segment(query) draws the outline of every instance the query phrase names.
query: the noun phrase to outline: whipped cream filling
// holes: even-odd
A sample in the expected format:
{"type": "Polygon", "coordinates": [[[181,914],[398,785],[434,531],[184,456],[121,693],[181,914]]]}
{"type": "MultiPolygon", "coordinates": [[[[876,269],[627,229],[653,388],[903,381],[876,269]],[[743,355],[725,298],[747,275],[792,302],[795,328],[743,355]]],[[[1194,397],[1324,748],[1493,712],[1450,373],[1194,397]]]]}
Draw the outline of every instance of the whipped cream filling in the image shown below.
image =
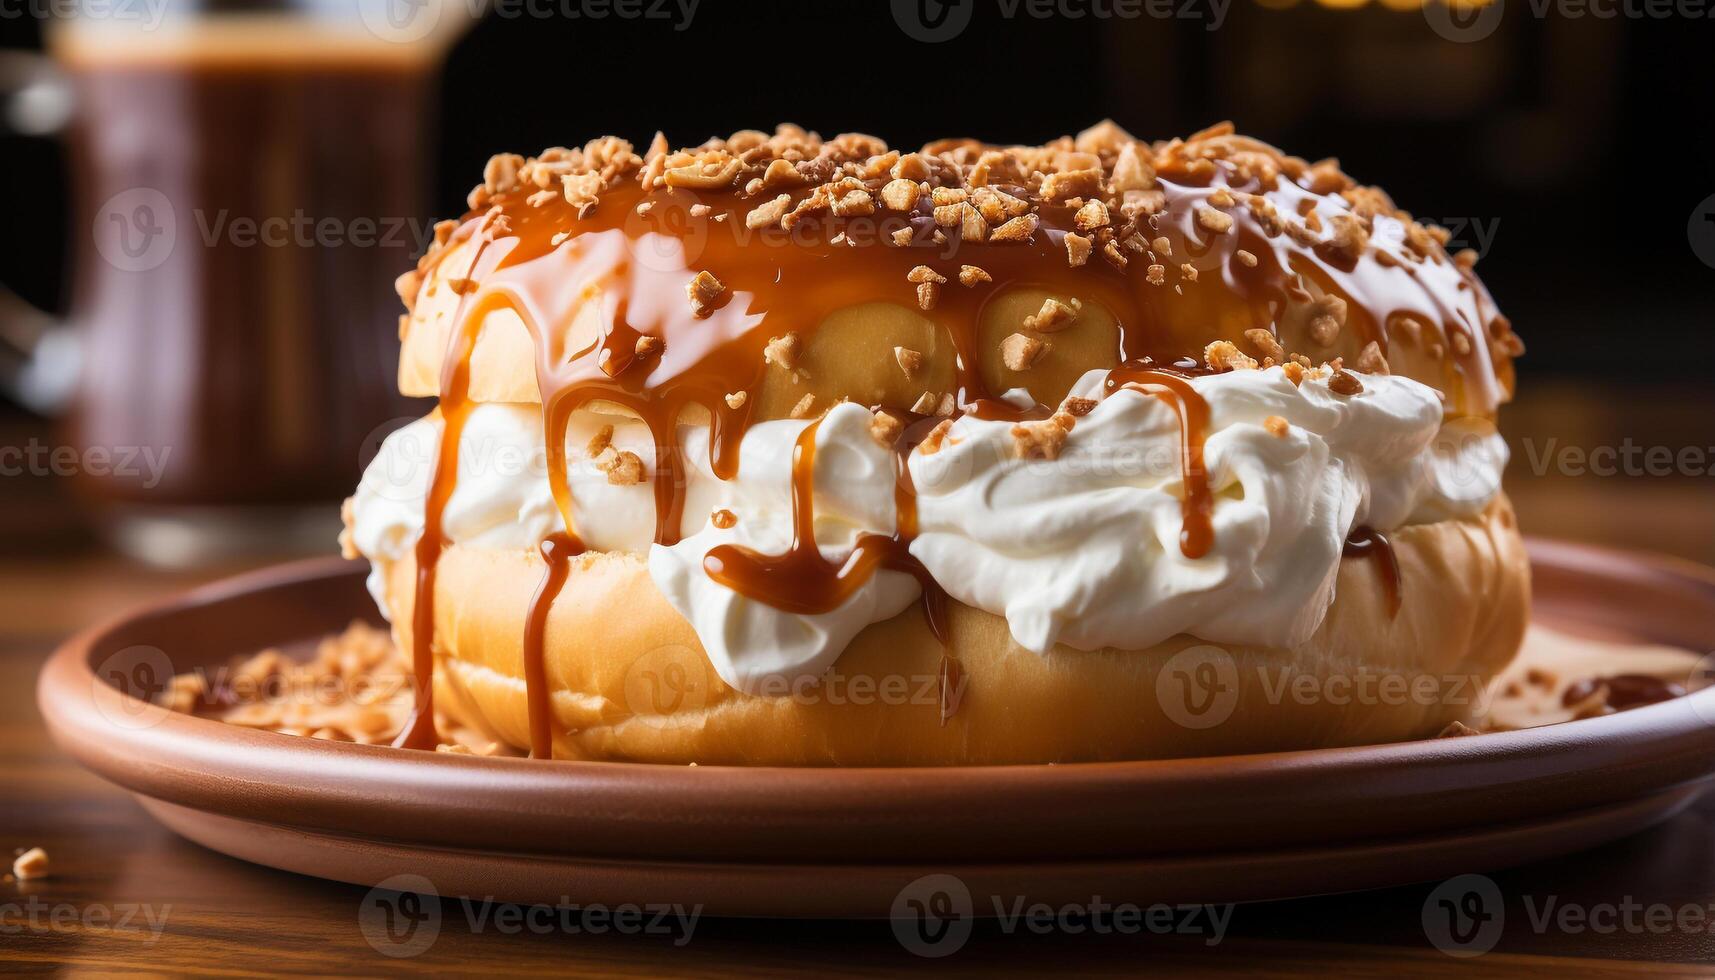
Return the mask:
{"type": "MultiPolygon", "coordinates": [[[[1314,379],[1295,386],[1276,368],[1194,378],[1191,383],[1210,406],[1204,460],[1214,499],[1214,547],[1198,560],[1181,554],[1180,426],[1174,410],[1159,399],[1131,390],[1116,391],[1079,420],[1055,460],[1017,458],[1010,423],[961,417],[936,453],[912,452],[908,463],[918,496],[919,534],[909,550],[953,598],[1006,618],[1015,641],[1040,653],[1061,642],[1077,648],[1143,648],[1183,631],[1214,642],[1290,645],[1309,638],[1332,602],[1341,549],[1353,527],[1391,528],[1479,513],[1498,492],[1506,447],[1487,422],[1442,424],[1442,403],[1434,390],[1405,378],[1363,375],[1364,392],[1344,398],[1314,379]],[[1265,424],[1272,415],[1289,423],[1282,436],[1265,424]]],[[[687,500],[677,545],[654,545],[654,496],[649,483],[614,485],[585,449],[600,428],[613,425],[612,445],[653,464],[653,438],[640,420],[585,411],[575,414],[568,429],[568,476],[577,534],[593,549],[645,554],[654,584],[693,627],[718,674],[735,689],[754,694],[825,672],[858,631],[907,609],[920,593],[914,577],[883,568],[829,613],[803,615],[783,611],[718,584],[703,571],[703,556],[718,543],[737,543],[770,555],[785,551],[792,541],[791,460],[805,421],[760,422],[745,433],[737,477],[722,481],[709,469],[706,426],[682,426],[687,500]],[[737,519],[724,529],[710,520],[717,509],[737,519]]],[[[442,517],[446,539],[466,547],[533,550],[561,521],[547,481],[539,405],[482,404],[470,411],[461,442],[458,480],[442,517]]],[[[871,412],[844,402],[829,411],[816,431],[814,539],[825,560],[842,561],[864,533],[892,534],[896,528],[894,455],[869,436],[871,412]]],[[[374,563],[369,589],[387,614],[381,569],[408,554],[422,533],[424,505],[442,424],[423,418],[390,435],[363,476],[352,503],[353,544],[374,563]]],[[[1105,371],[1082,378],[1073,394],[1098,399],[1105,371]]]]}
{"type": "MultiPolygon", "coordinates": [[[[1439,395],[1419,382],[1392,376],[1362,376],[1363,393],[1339,397],[1318,379],[1294,385],[1279,367],[1199,377],[1191,382],[1210,410],[1203,459],[1213,500],[1213,548],[1199,559],[1186,558],[1178,544],[1183,525],[1180,418],[1168,403],[1138,391],[1121,388],[1078,421],[1055,460],[1016,458],[1010,423],[964,417],[955,422],[939,452],[911,456],[921,530],[910,549],[954,599],[1005,617],[1015,642],[1041,654],[1061,642],[1080,649],[1147,647],[1183,632],[1214,642],[1293,645],[1310,638],[1331,603],[1344,541],[1357,525],[1382,529],[1479,513],[1496,494],[1507,450],[1486,422],[1479,431],[1443,425],[1439,395]],[[1266,425],[1272,416],[1288,423],[1280,436],[1266,425]]],[[[1093,370],[1073,387],[1075,396],[1100,399],[1106,372],[1093,370]]]]}
{"type": "MultiPolygon", "coordinates": [[[[909,574],[881,569],[833,611],[811,615],[789,613],[742,595],[710,579],[701,566],[705,554],[718,544],[733,543],[767,554],[784,552],[792,542],[791,457],[806,422],[785,420],[755,424],[741,442],[739,472],[730,482],[716,478],[709,463],[707,426],[681,426],[687,484],[680,542],[671,546],[654,545],[655,500],[649,483],[613,485],[586,449],[603,427],[612,426],[611,445],[652,465],[656,454],[649,428],[638,419],[578,411],[567,428],[568,482],[577,534],[592,549],[647,554],[650,576],[671,605],[691,623],[719,676],[734,688],[753,693],[821,674],[863,627],[895,616],[918,598],[919,583],[909,574]],[[724,530],[710,519],[716,510],[728,510],[737,520],[724,530]]],[[[491,403],[474,406],[466,420],[460,442],[458,479],[442,515],[443,535],[451,543],[474,548],[532,550],[561,524],[547,477],[541,409],[536,405],[491,403]]],[[[870,411],[847,402],[830,409],[817,430],[813,480],[815,541],[825,560],[841,561],[863,533],[895,533],[895,456],[869,436],[870,411]]],[[[373,562],[368,588],[386,616],[384,566],[409,554],[422,533],[426,496],[443,425],[426,417],[388,436],[360,482],[352,502],[353,542],[358,551],[373,562]]]]}

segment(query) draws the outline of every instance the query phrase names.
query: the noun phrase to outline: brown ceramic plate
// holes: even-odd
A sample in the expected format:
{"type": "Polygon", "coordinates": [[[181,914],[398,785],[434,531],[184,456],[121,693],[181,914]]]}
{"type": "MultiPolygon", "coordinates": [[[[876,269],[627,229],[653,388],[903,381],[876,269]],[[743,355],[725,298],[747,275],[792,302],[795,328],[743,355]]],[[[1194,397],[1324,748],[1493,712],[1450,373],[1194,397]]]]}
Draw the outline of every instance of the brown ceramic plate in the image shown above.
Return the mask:
{"type": "MultiPolygon", "coordinates": [[[[1379,887],[1520,863],[1593,845],[1664,819],[1692,802],[1715,771],[1715,689],[1619,714],[1527,731],[1369,747],[1173,761],[938,769],[756,769],[560,762],[441,755],[283,736],[148,708],[107,679],[143,676],[158,651],[171,651],[172,670],[222,664],[235,653],[307,641],[374,614],[357,565],[327,560],[278,567],[216,584],[85,632],[59,650],[40,677],[40,706],[61,746],[81,763],[128,789],[166,825],[196,842],[255,863],[364,885],[408,872],[425,876],[438,892],[534,902],[703,904],[710,915],[886,916],[902,887],[929,873],[954,873],[976,894],[1046,901],[1237,901],[1379,887]]],[[[1547,541],[1532,544],[1539,618],[1569,631],[1715,650],[1715,570],[1547,541]]]]}

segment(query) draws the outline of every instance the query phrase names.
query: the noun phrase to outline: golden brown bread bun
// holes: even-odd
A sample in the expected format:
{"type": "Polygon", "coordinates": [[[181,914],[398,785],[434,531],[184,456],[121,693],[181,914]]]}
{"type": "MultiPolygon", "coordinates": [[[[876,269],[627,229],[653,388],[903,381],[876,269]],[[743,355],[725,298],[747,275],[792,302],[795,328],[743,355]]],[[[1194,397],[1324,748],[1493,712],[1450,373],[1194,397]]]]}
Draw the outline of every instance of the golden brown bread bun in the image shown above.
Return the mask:
{"type": "MultiPolygon", "coordinates": [[[[1062,646],[1041,657],[1012,643],[1004,618],[952,603],[950,650],[964,671],[957,710],[942,725],[938,679],[943,652],[915,609],[861,632],[820,685],[769,697],[748,696],[726,687],[712,671],[691,628],[658,593],[640,556],[595,552],[573,559],[568,583],[550,616],[544,657],[555,719],[555,757],[676,763],[776,765],[954,765],[1158,758],[1376,743],[1432,735],[1476,709],[1479,692],[1518,650],[1527,621],[1528,565],[1509,504],[1503,496],[1478,519],[1402,527],[1392,537],[1404,585],[1398,616],[1388,617],[1386,593],[1373,562],[1348,557],[1339,571],[1336,599],[1311,641],[1296,649],[1211,646],[1185,635],[1147,650],[1079,651],[1062,646]]],[[[543,571],[535,554],[450,547],[441,558],[435,608],[436,703],[462,721],[514,746],[528,746],[522,648],[526,608],[543,571]]],[[[386,569],[388,602],[399,642],[409,650],[414,568],[407,560],[386,569]]]]}
{"type": "MultiPolygon", "coordinates": [[[[1258,361],[1292,356],[1405,375],[1447,393],[1450,414],[1488,416],[1512,394],[1512,359],[1522,348],[1471,268],[1475,253],[1447,254],[1445,231],[1417,223],[1376,188],[1357,185],[1328,160],[1313,165],[1219,126],[1185,140],[1145,144],[1108,123],[1041,147],[1000,147],[950,140],[903,156],[872,137],[848,135],[827,142],[789,127],[669,153],[659,144],[641,156],[613,137],[534,158],[496,156],[463,221],[445,223],[432,250],[398,285],[410,311],[401,321],[400,390],[410,396],[438,396],[460,315],[475,321],[468,397],[475,402],[541,402],[542,336],[570,362],[623,324],[665,343],[665,360],[626,357],[611,376],[634,389],[670,390],[689,374],[750,395],[749,421],[784,417],[809,394],[821,409],[841,399],[898,410],[962,389],[969,400],[1023,387],[1050,408],[1084,372],[1140,357],[1198,357],[1214,341],[1229,341],[1258,361]],[[761,345],[788,330],[803,335],[802,363],[765,368],[761,345]],[[1016,334],[1043,345],[1027,365],[1008,367],[1001,344],[1016,334]],[[1039,327],[1029,321],[1049,298],[1080,310],[1068,323],[1039,327]],[[689,282],[708,274],[719,289],[709,310],[685,299],[689,282]],[[588,177],[597,190],[581,189],[555,193],[568,172],[588,177]],[[900,370],[896,347],[922,355],[922,370],[900,370]],[[698,359],[712,337],[738,357],[698,359]],[[828,204],[843,194],[864,199],[849,213],[828,204]],[[697,168],[720,172],[719,179],[674,179],[697,168]],[[1027,221],[1028,234],[1007,235],[1002,228],[1027,221]],[[909,205],[887,191],[907,183],[909,205]]],[[[706,393],[687,404],[695,415],[710,410],[706,393]]]]}

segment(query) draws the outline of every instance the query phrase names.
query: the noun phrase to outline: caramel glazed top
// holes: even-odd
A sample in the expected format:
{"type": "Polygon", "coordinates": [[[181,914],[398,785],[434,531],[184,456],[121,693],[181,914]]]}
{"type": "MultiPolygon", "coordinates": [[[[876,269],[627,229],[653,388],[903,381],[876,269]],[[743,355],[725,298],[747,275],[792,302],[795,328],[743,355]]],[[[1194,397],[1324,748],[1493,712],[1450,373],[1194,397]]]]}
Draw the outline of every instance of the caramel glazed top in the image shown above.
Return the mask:
{"type": "MultiPolygon", "coordinates": [[[[1473,271],[1475,252],[1447,253],[1447,232],[1415,221],[1378,189],[1353,183],[1332,159],[1309,163],[1218,124],[1183,140],[1147,143],[1108,122],[1044,145],[1004,147],[947,139],[904,154],[865,134],[826,139],[789,125],[673,151],[659,133],[641,155],[622,138],[491,159],[462,219],[437,224],[435,245],[396,285],[409,311],[400,329],[445,348],[437,379],[403,361],[400,384],[410,394],[439,394],[446,427],[419,546],[419,600],[432,600],[434,561],[441,547],[439,512],[456,481],[457,433],[474,400],[542,401],[550,481],[567,530],[543,552],[550,560],[580,551],[566,479],[565,430],[572,411],[590,406],[642,418],[660,449],[652,467],[609,453],[610,478],[654,482],[658,542],[678,539],[684,494],[676,424],[707,420],[712,470],[730,480],[745,427],[771,418],[814,418],[842,399],[877,409],[876,437],[900,449],[932,449],[952,415],[1014,419],[1020,454],[1052,456],[1082,411],[1064,396],[1086,370],[1115,369],[1107,387],[1130,384],[1173,404],[1185,422],[1186,554],[1207,546],[1196,532],[1201,463],[1189,375],[1280,364],[1292,379],[1324,375],[1337,394],[1361,392],[1361,373],[1400,373],[1442,392],[1448,418],[1491,418],[1513,391],[1513,360],[1523,347],[1473,271]],[[534,342],[535,390],[473,390],[471,358],[486,316],[514,312],[534,342]]],[[[864,560],[816,575],[812,541],[789,569],[764,556],[710,555],[709,573],[781,608],[832,608],[849,589],[853,564],[910,566],[902,546],[914,529],[908,473],[901,464],[900,533],[864,560]]],[[[795,480],[794,505],[808,509],[808,479],[795,480]]],[[[427,658],[425,630],[417,632],[419,665],[427,658]]]]}

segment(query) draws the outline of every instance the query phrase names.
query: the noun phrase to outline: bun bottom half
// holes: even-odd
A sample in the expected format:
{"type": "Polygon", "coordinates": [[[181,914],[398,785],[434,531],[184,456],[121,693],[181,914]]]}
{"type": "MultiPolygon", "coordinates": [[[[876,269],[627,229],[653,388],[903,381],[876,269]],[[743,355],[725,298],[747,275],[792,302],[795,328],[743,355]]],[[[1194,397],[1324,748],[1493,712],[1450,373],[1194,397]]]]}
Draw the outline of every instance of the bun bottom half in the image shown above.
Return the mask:
{"type": "MultiPolygon", "coordinates": [[[[1379,562],[1348,556],[1339,568],[1335,600],[1312,638],[1295,648],[1214,644],[1183,635],[1146,649],[1083,651],[1061,646],[1041,656],[1013,643],[1004,618],[949,601],[956,710],[942,720],[942,649],[916,608],[861,631],[822,680],[749,696],[725,686],[710,665],[693,630],[656,589],[640,555],[592,552],[576,558],[548,619],[544,649],[557,758],[686,764],[896,766],[1065,762],[1202,756],[1378,743],[1430,736],[1476,713],[1487,683],[1513,658],[1523,639],[1529,612],[1529,568],[1509,502],[1501,496],[1479,517],[1406,527],[1390,534],[1402,581],[1398,613],[1392,616],[1379,562]]],[[[436,705],[467,725],[518,748],[529,746],[523,640],[530,601],[544,574],[537,554],[454,547],[445,549],[436,575],[436,705]]],[[[396,640],[409,650],[415,568],[408,559],[383,567],[396,640]]]]}

